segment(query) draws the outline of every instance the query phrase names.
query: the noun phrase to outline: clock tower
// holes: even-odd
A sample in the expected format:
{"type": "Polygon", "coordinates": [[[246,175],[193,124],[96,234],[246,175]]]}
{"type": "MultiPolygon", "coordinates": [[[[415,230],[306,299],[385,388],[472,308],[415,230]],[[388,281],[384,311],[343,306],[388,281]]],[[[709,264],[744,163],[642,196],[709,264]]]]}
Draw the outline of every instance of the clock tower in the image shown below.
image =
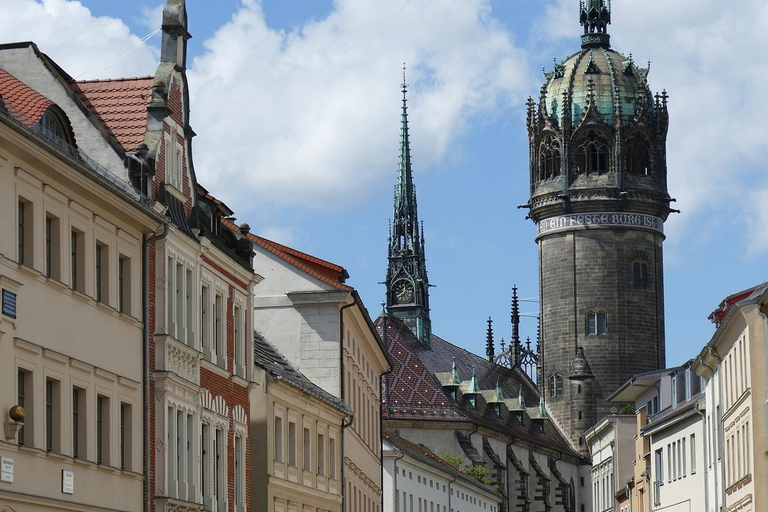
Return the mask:
{"type": "Polygon", "coordinates": [[[416,197],[412,175],[407,110],[407,85],[404,71],[402,88],[403,100],[401,120],[400,151],[397,182],[394,197],[394,217],[389,229],[388,246],[388,264],[386,282],[386,307],[388,312],[403,320],[422,344],[431,348],[431,324],[429,314],[429,286],[425,262],[423,226],[418,221],[416,197]]]}

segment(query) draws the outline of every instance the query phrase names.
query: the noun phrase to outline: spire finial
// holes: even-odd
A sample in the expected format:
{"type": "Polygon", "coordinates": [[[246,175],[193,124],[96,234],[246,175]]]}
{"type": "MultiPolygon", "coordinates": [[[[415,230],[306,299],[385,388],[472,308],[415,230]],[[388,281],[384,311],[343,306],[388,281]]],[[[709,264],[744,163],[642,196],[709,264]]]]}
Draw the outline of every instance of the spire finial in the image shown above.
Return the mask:
{"type": "Polygon", "coordinates": [[[580,0],[580,23],[584,28],[584,32],[581,38],[582,42],[582,48],[610,48],[610,37],[607,31],[607,27],[611,22],[611,5],[610,0],[580,0]]]}
{"type": "Polygon", "coordinates": [[[487,322],[488,325],[487,330],[486,349],[486,353],[489,362],[493,362],[495,354],[495,349],[494,344],[492,323],[493,323],[492,319],[489,315],[487,322]]]}
{"type": "Polygon", "coordinates": [[[512,358],[512,366],[514,367],[519,365],[521,361],[521,349],[519,333],[519,326],[520,322],[519,311],[519,302],[516,283],[514,284],[512,290],[511,320],[512,328],[512,336],[510,342],[510,346],[512,358]]]}

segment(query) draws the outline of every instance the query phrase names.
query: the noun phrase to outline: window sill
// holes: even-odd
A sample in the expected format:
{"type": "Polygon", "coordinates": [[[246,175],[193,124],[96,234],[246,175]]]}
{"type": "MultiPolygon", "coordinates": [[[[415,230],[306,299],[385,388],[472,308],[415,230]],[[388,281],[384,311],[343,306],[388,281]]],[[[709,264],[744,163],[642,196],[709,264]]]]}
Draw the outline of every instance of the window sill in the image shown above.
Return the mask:
{"type": "Polygon", "coordinates": [[[165,191],[174,197],[181,202],[185,203],[187,199],[183,193],[183,192],[179,190],[176,186],[169,183],[170,182],[165,182],[165,191]]]}
{"type": "Polygon", "coordinates": [[[221,367],[215,363],[214,363],[204,358],[200,362],[201,369],[204,368],[224,378],[229,378],[231,375],[226,369],[221,367]]]}

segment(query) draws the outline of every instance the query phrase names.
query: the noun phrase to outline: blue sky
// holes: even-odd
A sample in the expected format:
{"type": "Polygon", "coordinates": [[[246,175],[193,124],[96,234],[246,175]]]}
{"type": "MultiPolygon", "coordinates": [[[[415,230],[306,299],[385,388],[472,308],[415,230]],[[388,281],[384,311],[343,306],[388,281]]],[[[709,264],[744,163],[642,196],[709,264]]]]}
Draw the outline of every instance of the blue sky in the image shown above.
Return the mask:
{"type": "MultiPolygon", "coordinates": [[[[516,206],[527,202],[528,182],[524,104],[528,94],[537,97],[542,81],[541,69],[579,50],[577,0],[336,0],[188,0],[191,102],[196,170],[200,181],[260,233],[346,267],[373,317],[380,312],[386,266],[386,235],[397,168],[400,67],[405,60],[409,65],[411,141],[420,217],[425,226],[434,333],[477,353],[484,353],[486,318],[493,317],[496,338],[509,339],[509,305],[513,282],[524,299],[537,296],[537,254],[533,225],[516,206]]],[[[768,249],[768,136],[762,123],[768,111],[762,97],[766,76],[768,7],[760,0],[743,0],[737,12],[719,0],[614,0],[613,47],[640,62],[651,61],[650,86],[670,93],[669,183],[681,213],[667,223],[665,279],[667,363],[672,366],[696,355],[714,331],[706,317],[726,295],[767,280],[764,263],[768,249]]],[[[4,41],[32,40],[75,76],[151,32],[159,23],[157,1],[0,0],[0,11],[13,14],[0,23],[4,41]]],[[[158,35],[97,76],[135,76],[155,73],[158,35]]],[[[535,337],[536,319],[525,317],[521,333],[535,337]]],[[[525,301],[521,311],[536,316],[537,303],[525,301]]]]}

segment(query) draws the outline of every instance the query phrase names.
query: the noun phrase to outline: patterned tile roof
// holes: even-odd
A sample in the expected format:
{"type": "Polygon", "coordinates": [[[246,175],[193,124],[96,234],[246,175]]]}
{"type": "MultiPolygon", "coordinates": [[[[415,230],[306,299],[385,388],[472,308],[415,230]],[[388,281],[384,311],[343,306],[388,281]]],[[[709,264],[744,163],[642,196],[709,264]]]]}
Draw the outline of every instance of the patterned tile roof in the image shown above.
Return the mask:
{"type": "Polygon", "coordinates": [[[69,82],[70,86],[88,109],[96,114],[99,122],[111,133],[126,151],[133,151],[144,138],[147,125],[147,108],[151,98],[153,77],[148,76],[144,77],[69,82]]]}
{"type": "Polygon", "coordinates": [[[491,429],[509,434],[533,444],[567,453],[575,457],[581,457],[551,421],[536,422],[537,414],[531,409],[538,409],[540,398],[535,384],[521,371],[492,363],[433,334],[431,349],[419,343],[408,327],[399,319],[391,315],[383,314],[374,322],[393,362],[392,374],[388,374],[382,400],[382,414],[385,419],[435,420],[465,422],[470,421],[491,429]],[[435,374],[450,372],[454,358],[462,381],[469,380],[474,366],[480,390],[496,390],[497,384],[503,393],[506,405],[517,404],[517,397],[522,393],[528,417],[521,423],[513,413],[500,417],[486,404],[482,394],[476,396],[477,407],[473,407],[466,396],[460,397],[460,401],[453,400],[443,388],[435,374]]]}
{"type": "Polygon", "coordinates": [[[11,116],[26,127],[30,128],[37,123],[48,108],[54,103],[31,88],[2,69],[0,69],[0,96],[7,111],[11,116]]]}
{"type": "Polygon", "coordinates": [[[353,415],[352,410],[340,399],[332,395],[313,383],[305,376],[293,367],[280,352],[258,333],[254,333],[254,362],[274,377],[285,381],[341,411],[348,415],[353,415]]]}

